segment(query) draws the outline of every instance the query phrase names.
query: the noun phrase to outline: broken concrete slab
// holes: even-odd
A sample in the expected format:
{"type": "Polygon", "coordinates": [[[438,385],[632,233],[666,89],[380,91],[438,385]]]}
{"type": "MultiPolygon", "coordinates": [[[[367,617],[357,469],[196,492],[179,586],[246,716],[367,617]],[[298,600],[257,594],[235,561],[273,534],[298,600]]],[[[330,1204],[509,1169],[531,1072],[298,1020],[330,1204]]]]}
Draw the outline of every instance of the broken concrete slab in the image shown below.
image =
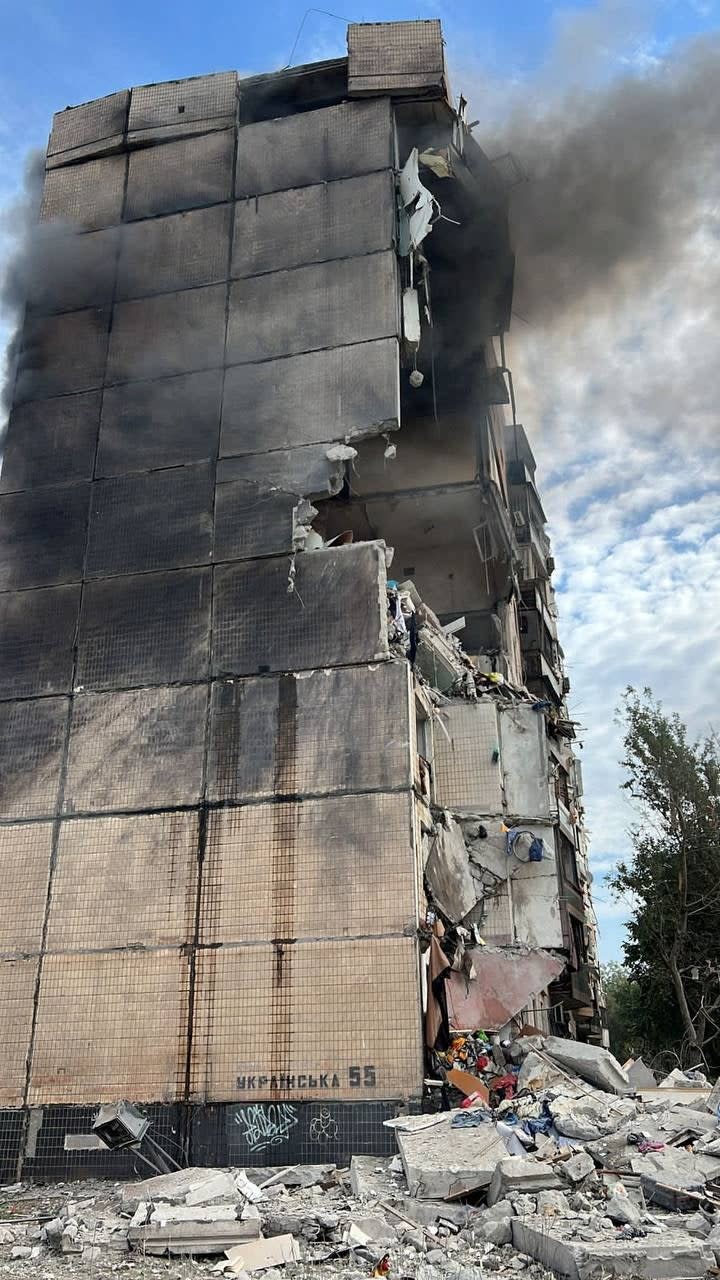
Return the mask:
{"type": "Polygon", "coordinates": [[[220,1200],[235,1200],[237,1195],[235,1183],[230,1173],[226,1171],[214,1172],[211,1177],[200,1180],[189,1188],[185,1197],[185,1205],[190,1206],[205,1204],[220,1200]]]}
{"type": "Polygon", "coordinates": [[[203,1203],[203,1193],[209,1191],[209,1199],[222,1198],[215,1190],[221,1186],[230,1188],[226,1193],[225,1198],[235,1196],[235,1187],[227,1170],[190,1167],[122,1186],[120,1195],[123,1208],[133,1212],[142,1201],[162,1201],[170,1204],[203,1203]],[[186,1200],[188,1195],[197,1197],[190,1201],[186,1200]]]}
{"type": "Polygon", "coordinates": [[[626,1194],[622,1194],[619,1189],[609,1198],[604,1207],[605,1214],[615,1223],[622,1225],[639,1226],[644,1216],[641,1208],[626,1194]]]}
{"type": "Polygon", "coordinates": [[[477,900],[477,887],[470,870],[468,855],[460,825],[446,812],[437,823],[435,836],[425,868],[425,875],[434,903],[450,922],[457,924],[472,910],[477,900]]]}
{"type": "Polygon", "coordinates": [[[392,1171],[390,1159],[371,1156],[353,1156],[350,1163],[349,1176],[353,1194],[360,1200],[372,1199],[376,1200],[395,1196],[400,1187],[404,1187],[404,1174],[392,1171]]]}
{"type": "Polygon", "coordinates": [[[242,1172],[258,1186],[263,1187],[267,1185],[280,1184],[288,1188],[307,1188],[315,1186],[326,1186],[332,1184],[337,1165],[331,1163],[270,1167],[247,1168],[242,1172]]]}
{"type": "Polygon", "coordinates": [[[586,1093],[575,1098],[568,1096],[559,1096],[548,1103],[557,1131],[564,1136],[590,1142],[613,1133],[632,1122],[637,1117],[637,1107],[630,1098],[609,1099],[599,1094],[586,1093]]]}
{"type": "Polygon", "coordinates": [[[487,1203],[490,1208],[499,1201],[512,1198],[518,1195],[533,1194],[543,1190],[562,1190],[563,1185],[557,1174],[550,1165],[529,1157],[507,1156],[496,1165],[487,1193],[487,1203]]]}
{"type": "Polygon", "coordinates": [[[640,1056],[639,1058],[630,1060],[623,1067],[634,1090],[656,1087],[657,1082],[654,1074],[640,1056]]]}
{"type": "Polygon", "coordinates": [[[225,1252],[233,1270],[237,1273],[244,1271],[250,1273],[259,1270],[280,1266],[300,1260],[301,1254],[299,1246],[292,1235],[281,1235],[266,1239],[260,1239],[247,1244],[230,1248],[225,1252]]]}
{"type": "Polygon", "coordinates": [[[396,1228],[378,1214],[354,1215],[350,1221],[346,1238],[350,1244],[384,1248],[389,1246],[396,1242],[398,1237],[396,1228]]]}
{"type": "Polygon", "coordinates": [[[563,1179],[576,1188],[595,1172],[595,1163],[591,1155],[586,1151],[578,1151],[574,1156],[558,1165],[558,1171],[563,1179]]]}
{"type": "Polygon", "coordinates": [[[525,1089],[537,1092],[563,1082],[566,1078],[558,1067],[534,1051],[530,1051],[526,1055],[519,1072],[517,1085],[518,1091],[525,1089]]]}
{"type": "Polygon", "coordinates": [[[194,1223],[222,1222],[235,1221],[238,1216],[236,1204],[200,1205],[196,1206],[174,1205],[158,1202],[153,1208],[149,1219],[151,1223],[173,1223],[177,1222],[194,1223]]]}
{"type": "Polygon", "coordinates": [[[623,1095],[631,1091],[631,1086],[627,1075],[617,1060],[608,1050],[598,1046],[553,1036],[545,1038],[544,1052],[565,1069],[607,1092],[623,1095]]]}
{"type": "Polygon", "coordinates": [[[260,1233],[258,1220],[237,1220],[231,1221],[218,1221],[201,1223],[189,1221],[148,1223],[128,1230],[128,1242],[142,1253],[156,1255],[170,1254],[175,1255],[181,1254],[204,1255],[220,1254],[242,1242],[256,1240],[260,1233]]]}
{"type": "Polygon", "coordinates": [[[528,1217],[512,1220],[512,1243],[517,1250],[532,1257],[564,1280],[596,1280],[600,1277],[615,1277],[636,1280],[700,1280],[714,1263],[713,1251],[705,1243],[682,1232],[669,1229],[660,1236],[649,1236],[636,1240],[618,1239],[609,1233],[598,1233],[598,1239],[585,1241],[573,1238],[573,1222],[566,1220],[528,1217]]]}
{"type": "Polygon", "coordinates": [[[489,1185],[496,1165],[507,1153],[502,1139],[490,1123],[479,1128],[452,1128],[452,1118],[458,1111],[450,1111],[432,1119],[438,1121],[430,1127],[407,1131],[396,1129],[396,1138],[402,1159],[410,1195],[422,1199],[446,1199],[489,1185]]]}

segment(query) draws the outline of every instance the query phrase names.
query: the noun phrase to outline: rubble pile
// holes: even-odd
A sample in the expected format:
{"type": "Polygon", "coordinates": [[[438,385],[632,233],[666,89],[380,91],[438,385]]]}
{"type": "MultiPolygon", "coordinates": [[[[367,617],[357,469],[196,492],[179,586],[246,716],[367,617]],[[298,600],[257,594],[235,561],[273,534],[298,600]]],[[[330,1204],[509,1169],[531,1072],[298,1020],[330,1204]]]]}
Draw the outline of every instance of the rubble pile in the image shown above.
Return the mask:
{"type": "MultiPolygon", "coordinates": [[[[702,1277],[720,1268],[720,1095],[697,1073],[674,1072],[657,1086],[635,1090],[626,1072],[606,1049],[527,1033],[503,1047],[505,1084],[488,1089],[472,1071],[450,1066],[446,1073],[462,1085],[462,1105],[422,1115],[401,1115],[384,1123],[395,1131],[396,1157],[354,1156],[347,1171],[328,1165],[257,1169],[183,1169],[132,1184],[13,1185],[0,1194],[0,1268],[3,1274],[52,1277],[93,1268],[142,1276],[190,1274],[176,1268],[188,1265],[228,1276],[296,1280],[335,1274],[351,1279],[371,1275],[437,1280],[483,1280],[489,1273],[499,1278],[593,1280],[597,1277],[702,1277]]],[[[473,1071],[500,1070],[497,1043],[489,1056],[475,1040],[473,1071]]]]}

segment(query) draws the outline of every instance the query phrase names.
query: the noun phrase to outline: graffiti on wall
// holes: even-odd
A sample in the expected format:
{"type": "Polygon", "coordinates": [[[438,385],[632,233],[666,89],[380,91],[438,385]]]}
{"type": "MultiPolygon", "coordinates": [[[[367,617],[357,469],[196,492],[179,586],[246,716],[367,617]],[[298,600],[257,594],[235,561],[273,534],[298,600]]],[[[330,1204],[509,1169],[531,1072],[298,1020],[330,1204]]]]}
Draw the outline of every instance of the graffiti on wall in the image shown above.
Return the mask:
{"type": "Polygon", "coordinates": [[[254,1104],[237,1110],[234,1116],[234,1121],[240,1128],[244,1139],[250,1151],[260,1151],[285,1141],[294,1127],[298,1124],[297,1108],[288,1103],[269,1103],[265,1104],[254,1104]]]}

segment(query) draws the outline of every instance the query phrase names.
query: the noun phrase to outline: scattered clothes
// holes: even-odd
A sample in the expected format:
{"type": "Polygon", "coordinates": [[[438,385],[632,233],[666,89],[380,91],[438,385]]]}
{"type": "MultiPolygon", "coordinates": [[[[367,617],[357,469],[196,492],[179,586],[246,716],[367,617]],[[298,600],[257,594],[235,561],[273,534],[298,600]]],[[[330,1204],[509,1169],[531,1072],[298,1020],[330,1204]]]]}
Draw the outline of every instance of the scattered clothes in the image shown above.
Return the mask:
{"type": "Polygon", "coordinates": [[[491,1115],[482,1108],[478,1107],[466,1110],[461,1110],[454,1114],[451,1122],[452,1128],[474,1128],[491,1122],[491,1115]]]}

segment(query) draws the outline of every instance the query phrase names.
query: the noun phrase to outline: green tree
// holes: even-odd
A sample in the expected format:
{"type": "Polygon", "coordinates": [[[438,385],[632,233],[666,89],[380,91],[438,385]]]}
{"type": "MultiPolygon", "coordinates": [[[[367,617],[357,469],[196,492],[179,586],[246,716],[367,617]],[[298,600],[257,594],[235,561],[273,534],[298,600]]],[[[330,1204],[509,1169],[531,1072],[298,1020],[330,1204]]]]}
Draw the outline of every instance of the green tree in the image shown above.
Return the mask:
{"type": "Polygon", "coordinates": [[[626,691],[623,708],[625,788],[638,806],[639,822],[631,829],[632,853],[608,879],[613,891],[636,904],[624,949],[628,975],[643,993],[656,1026],[655,1044],[660,1048],[677,1047],[681,1063],[716,1067],[720,1056],[720,747],[715,734],[694,742],[689,741],[686,728],[677,714],[666,714],[647,688],[640,694],[631,688],[626,691]]]}

